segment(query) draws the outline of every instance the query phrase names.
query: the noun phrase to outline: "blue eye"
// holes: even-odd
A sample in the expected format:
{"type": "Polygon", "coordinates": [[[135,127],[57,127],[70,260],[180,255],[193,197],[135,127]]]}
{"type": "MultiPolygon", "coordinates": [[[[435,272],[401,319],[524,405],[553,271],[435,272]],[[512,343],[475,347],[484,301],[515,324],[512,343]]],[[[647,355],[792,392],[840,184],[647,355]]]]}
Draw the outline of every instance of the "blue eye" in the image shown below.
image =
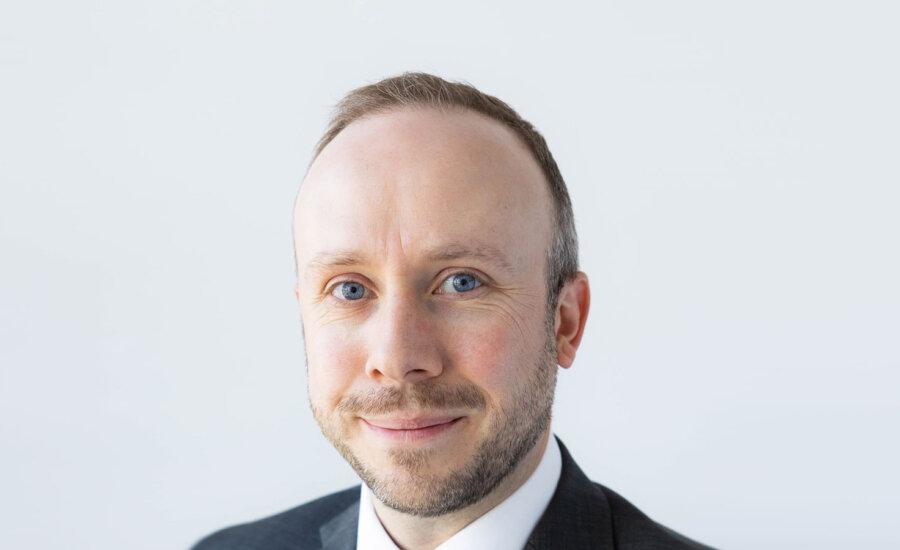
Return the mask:
{"type": "Polygon", "coordinates": [[[441,285],[440,290],[444,293],[461,293],[468,292],[481,286],[482,282],[472,274],[466,273],[459,273],[447,278],[441,285]]]}
{"type": "Polygon", "coordinates": [[[359,300],[365,297],[366,293],[366,288],[360,283],[353,281],[346,281],[336,286],[332,293],[334,295],[342,299],[352,301],[359,300]]]}

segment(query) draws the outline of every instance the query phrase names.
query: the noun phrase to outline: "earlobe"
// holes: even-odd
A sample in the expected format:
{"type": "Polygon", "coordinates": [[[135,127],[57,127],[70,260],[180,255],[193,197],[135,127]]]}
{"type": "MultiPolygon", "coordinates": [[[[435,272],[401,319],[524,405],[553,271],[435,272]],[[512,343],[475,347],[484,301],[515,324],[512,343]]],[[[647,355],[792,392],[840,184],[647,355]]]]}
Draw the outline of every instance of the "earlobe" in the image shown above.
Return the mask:
{"type": "Polygon", "coordinates": [[[568,368],[573,364],[577,350],[581,341],[590,306],[590,291],[588,279],[585,273],[579,271],[563,288],[560,292],[556,312],[556,328],[557,362],[562,368],[568,368]]]}

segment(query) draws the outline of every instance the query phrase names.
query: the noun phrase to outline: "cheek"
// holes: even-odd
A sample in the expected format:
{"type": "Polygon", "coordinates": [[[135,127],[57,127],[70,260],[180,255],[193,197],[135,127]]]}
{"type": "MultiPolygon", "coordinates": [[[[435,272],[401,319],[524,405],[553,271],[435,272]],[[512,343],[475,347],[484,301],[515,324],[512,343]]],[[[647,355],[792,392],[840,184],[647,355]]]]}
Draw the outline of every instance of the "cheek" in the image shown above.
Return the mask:
{"type": "Polygon", "coordinates": [[[311,401],[317,406],[329,409],[333,407],[360,373],[364,371],[365,360],[361,351],[363,347],[353,340],[352,335],[340,330],[327,329],[310,331],[306,333],[306,345],[309,391],[311,401]]]}
{"type": "Polygon", "coordinates": [[[529,351],[535,346],[536,335],[523,334],[521,328],[504,322],[479,323],[464,330],[455,330],[449,347],[453,350],[454,362],[462,376],[481,386],[490,393],[498,393],[514,385],[518,379],[532,368],[529,351]]]}

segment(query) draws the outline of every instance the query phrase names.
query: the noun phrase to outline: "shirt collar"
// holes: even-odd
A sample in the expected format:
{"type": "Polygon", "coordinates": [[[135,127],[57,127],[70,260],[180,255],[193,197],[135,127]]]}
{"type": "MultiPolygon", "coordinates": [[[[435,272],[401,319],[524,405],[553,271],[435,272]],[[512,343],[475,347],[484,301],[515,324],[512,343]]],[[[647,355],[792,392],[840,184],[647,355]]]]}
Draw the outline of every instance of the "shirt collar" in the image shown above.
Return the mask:
{"type": "Polygon", "coordinates": [[[363,482],[361,489],[359,515],[357,539],[357,550],[398,550],[398,548],[383,527],[374,510],[373,497],[370,489],[363,482]]]}
{"type": "MultiPolygon", "coordinates": [[[[445,541],[435,550],[475,550],[503,548],[523,548],[555,492],[561,474],[562,464],[561,454],[555,438],[551,437],[536,469],[524,484],[505,500],[445,541]]],[[[374,509],[372,492],[363,483],[361,491],[357,544],[357,550],[398,550],[378,519],[374,509]]]]}

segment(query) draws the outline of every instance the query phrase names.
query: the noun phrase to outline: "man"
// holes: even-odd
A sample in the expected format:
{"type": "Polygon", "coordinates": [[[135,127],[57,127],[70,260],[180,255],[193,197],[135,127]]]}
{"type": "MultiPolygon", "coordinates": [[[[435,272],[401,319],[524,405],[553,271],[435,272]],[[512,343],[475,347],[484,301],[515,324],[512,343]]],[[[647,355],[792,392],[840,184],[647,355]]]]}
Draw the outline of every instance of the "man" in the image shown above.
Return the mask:
{"type": "Polygon", "coordinates": [[[587,276],[577,270],[577,247],[572,210],[564,182],[542,136],[506,104],[471,87],[424,74],[406,74],[355,90],[344,98],[311,163],[295,205],[294,226],[298,279],[295,289],[303,320],[311,407],[323,432],[365,483],[266,519],[220,531],[197,544],[196,550],[365,549],[627,548],[672,549],[705,548],[651,521],[617,494],[588,480],[549,429],[557,366],[571,367],[583,333],[590,302],[587,276]]]}

